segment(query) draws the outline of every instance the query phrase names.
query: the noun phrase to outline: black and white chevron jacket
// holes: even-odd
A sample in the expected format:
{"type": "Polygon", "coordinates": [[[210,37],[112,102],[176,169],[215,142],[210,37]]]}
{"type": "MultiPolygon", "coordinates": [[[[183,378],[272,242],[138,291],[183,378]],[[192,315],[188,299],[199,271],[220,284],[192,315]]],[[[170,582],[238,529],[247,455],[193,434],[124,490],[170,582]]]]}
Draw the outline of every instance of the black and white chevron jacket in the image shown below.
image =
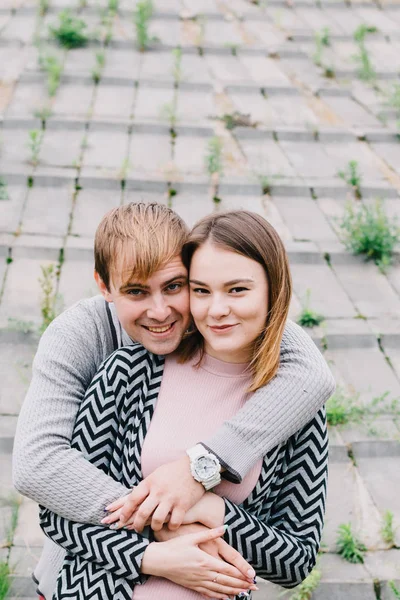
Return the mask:
{"type": "MultiPolygon", "coordinates": [[[[321,409],[315,418],[283,444],[270,451],[264,458],[260,477],[250,496],[239,507],[225,498],[225,523],[229,526],[224,538],[251,563],[259,576],[285,587],[294,587],[302,581],[314,566],[321,537],[325,505],[327,473],[328,443],[325,410],[321,409]]],[[[140,457],[143,443],[155,406],[163,373],[164,358],[149,353],[137,344],[117,350],[103,364],[94,378],[80,407],[72,439],[72,448],[82,452],[88,460],[116,480],[128,487],[137,485],[142,478],[140,457]]],[[[140,573],[140,566],[144,552],[151,539],[131,531],[122,530],[114,531],[102,526],[72,522],[41,506],[40,514],[41,526],[45,534],[66,550],[66,556],[58,578],[53,600],[131,600],[134,586],[147,578],[140,573]]]]}

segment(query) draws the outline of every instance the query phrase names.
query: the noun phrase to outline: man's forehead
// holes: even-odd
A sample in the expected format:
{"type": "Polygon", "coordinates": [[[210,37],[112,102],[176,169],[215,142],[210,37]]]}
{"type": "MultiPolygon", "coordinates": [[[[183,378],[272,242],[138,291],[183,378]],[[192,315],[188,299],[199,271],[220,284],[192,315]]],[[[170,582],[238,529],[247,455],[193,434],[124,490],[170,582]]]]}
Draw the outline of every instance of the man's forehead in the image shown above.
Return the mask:
{"type": "Polygon", "coordinates": [[[180,256],[172,259],[162,265],[146,278],[138,271],[126,267],[121,270],[115,272],[115,276],[113,278],[115,287],[120,287],[135,286],[144,288],[148,288],[157,285],[162,285],[178,278],[187,278],[187,270],[183,264],[180,256]]]}

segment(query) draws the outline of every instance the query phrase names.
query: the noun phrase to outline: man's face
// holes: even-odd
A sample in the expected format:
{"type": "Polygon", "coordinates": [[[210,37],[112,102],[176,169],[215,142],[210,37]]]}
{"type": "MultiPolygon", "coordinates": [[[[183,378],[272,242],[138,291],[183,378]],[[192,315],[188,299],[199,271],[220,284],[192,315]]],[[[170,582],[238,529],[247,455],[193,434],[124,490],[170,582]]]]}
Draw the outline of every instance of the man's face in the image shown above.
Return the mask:
{"type": "Polygon", "coordinates": [[[130,271],[114,275],[109,291],[96,273],[96,279],[101,292],[107,301],[114,303],[119,320],[122,326],[131,338],[145,347],[150,352],[161,355],[168,354],[176,350],[190,322],[189,303],[189,295],[187,277],[187,271],[182,262],[181,257],[177,256],[157,271],[146,281],[138,281],[132,278],[127,282],[130,271]]]}

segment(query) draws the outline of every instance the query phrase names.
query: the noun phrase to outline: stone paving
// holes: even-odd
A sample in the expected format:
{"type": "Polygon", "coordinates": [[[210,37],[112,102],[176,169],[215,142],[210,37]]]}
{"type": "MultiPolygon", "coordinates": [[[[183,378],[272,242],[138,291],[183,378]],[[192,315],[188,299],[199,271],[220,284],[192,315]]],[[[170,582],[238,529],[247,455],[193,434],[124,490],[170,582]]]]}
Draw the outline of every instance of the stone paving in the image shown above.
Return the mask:
{"type": "MultiPolygon", "coordinates": [[[[11,480],[11,451],[17,416],[27,388],[41,320],[41,266],[56,265],[55,290],[63,307],[94,293],[92,250],[95,227],[106,210],[138,198],[168,203],[191,224],[209,212],[244,207],[266,215],[282,236],[290,257],[294,286],[291,316],[296,319],[310,289],[312,308],[326,317],[324,323],[310,332],[331,366],[342,391],[357,396],[364,407],[374,406],[374,399],[387,395],[377,406],[379,415],[357,424],[331,428],[330,479],[324,540],[319,566],[323,577],[312,598],[316,600],[395,600],[389,581],[400,585],[400,443],[400,425],[389,403],[400,396],[400,264],[398,253],[387,274],[346,252],[338,237],[338,221],[353,192],[337,174],[352,160],[358,161],[363,202],[382,197],[392,217],[400,216],[400,149],[397,125],[400,115],[387,101],[400,73],[400,1],[274,0],[254,2],[241,0],[157,0],[150,30],[158,39],[147,52],[136,51],[132,15],[135,0],[120,0],[118,13],[107,17],[108,0],[50,0],[50,9],[42,19],[37,13],[38,0],[2,0],[0,6],[0,177],[4,185],[0,187],[0,475],[2,503],[0,511],[0,561],[7,561],[14,573],[10,598],[34,598],[34,587],[29,578],[42,544],[35,503],[13,496],[11,480]],[[70,7],[87,22],[93,39],[85,49],[62,51],[48,39],[48,27],[64,7],[70,7]],[[364,565],[349,564],[336,554],[337,527],[349,521],[368,549],[364,565]],[[220,204],[214,204],[204,158],[209,140],[216,135],[222,142],[224,167],[219,188],[220,204]],[[48,98],[45,73],[39,67],[38,39],[43,49],[58,56],[63,65],[61,84],[53,99],[48,98]],[[365,44],[374,72],[373,81],[362,80],[353,33],[361,25],[377,27],[377,32],[367,34],[365,44]],[[389,509],[395,517],[395,548],[385,543],[381,536],[382,516],[389,509]],[[315,37],[328,27],[330,43],[318,58],[315,37]],[[104,66],[99,82],[92,81],[98,51],[104,51],[104,66]],[[181,73],[175,75],[173,48],[182,47],[181,73]],[[35,157],[28,147],[29,132],[40,131],[35,157]],[[236,110],[242,120],[233,128],[226,126],[236,110]],[[18,522],[14,532],[11,518],[19,509],[18,522]]],[[[257,600],[278,598],[282,589],[263,582],[257,600]]]]}

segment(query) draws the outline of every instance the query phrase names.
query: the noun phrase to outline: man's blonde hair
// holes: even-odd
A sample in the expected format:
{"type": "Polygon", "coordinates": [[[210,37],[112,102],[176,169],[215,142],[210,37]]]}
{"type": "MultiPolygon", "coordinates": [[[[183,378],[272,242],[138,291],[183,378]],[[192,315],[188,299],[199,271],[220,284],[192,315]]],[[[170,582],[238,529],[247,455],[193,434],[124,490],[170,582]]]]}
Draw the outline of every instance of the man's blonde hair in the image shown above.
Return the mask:
{"type": "Polygon", "coordinates": [[[139,281],[144,281],[169,261],[180,254],[188,234],[188,229],[185,223],[174,211],[162,204],[140,202],[127,204],[111,210],[102,219],[96,231],[94,249],[95,269],[108,289],[110,291],[110,282],[120,270],[126,278],[126,283],[134,276],[139,281]]]}

